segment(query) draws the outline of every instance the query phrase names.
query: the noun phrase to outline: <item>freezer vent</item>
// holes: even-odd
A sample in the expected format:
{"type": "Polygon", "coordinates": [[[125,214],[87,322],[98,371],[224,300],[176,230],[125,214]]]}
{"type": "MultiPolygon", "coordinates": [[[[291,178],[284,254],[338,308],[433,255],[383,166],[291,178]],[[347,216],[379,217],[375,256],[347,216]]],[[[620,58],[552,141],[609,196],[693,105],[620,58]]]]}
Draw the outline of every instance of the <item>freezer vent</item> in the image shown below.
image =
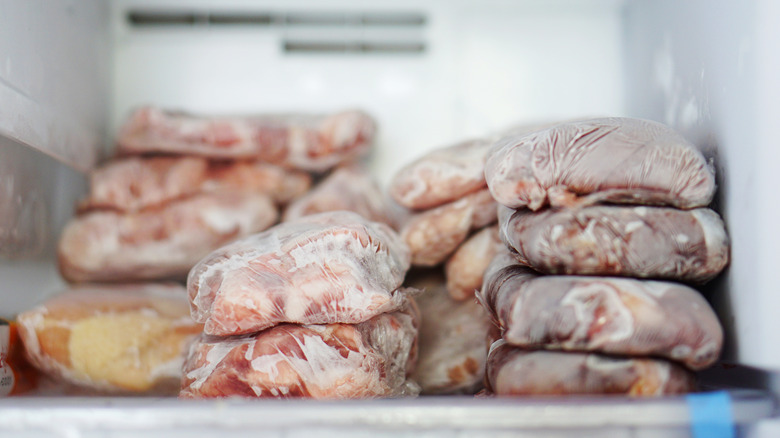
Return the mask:
{"type": "Polygon", "coordinates": [[[239,12],[191,11],[164,11],[130,10],[126,14],[128,25],[137,29],[189,28],[193,30],[204,29],[233,29],[237,27],[265,29],[279,33],[282,51],[289,53],[422,53],[427,48],[422,34],[428,21],[425,14],[414,12],[239,12]]]}

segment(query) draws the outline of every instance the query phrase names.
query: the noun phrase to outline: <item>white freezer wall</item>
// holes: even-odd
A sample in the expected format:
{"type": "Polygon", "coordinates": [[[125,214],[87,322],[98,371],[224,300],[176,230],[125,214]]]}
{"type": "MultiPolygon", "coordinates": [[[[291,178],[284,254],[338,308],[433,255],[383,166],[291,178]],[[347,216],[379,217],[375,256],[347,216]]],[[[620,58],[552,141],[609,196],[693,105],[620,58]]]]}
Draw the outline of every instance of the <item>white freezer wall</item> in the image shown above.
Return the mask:
{"type": "Polygon", "coordinates": [[[776,223],[780,213],[777,190],[780,185],[780,91],[780,3],[773,0],[743,1],[715,0],[638,0],[628,3],[625,19],[625,36],[626,109],[630,115],[658,120],[675,127],[716,160],[719,189],[715,205],[725,219],[731,237],[731,262],[725,276],[705,288],[725,325],[728,340],[726,357],[751,365],[780,370],[780,349],[778,345],[780,298],[780,233],[776,223]]]}

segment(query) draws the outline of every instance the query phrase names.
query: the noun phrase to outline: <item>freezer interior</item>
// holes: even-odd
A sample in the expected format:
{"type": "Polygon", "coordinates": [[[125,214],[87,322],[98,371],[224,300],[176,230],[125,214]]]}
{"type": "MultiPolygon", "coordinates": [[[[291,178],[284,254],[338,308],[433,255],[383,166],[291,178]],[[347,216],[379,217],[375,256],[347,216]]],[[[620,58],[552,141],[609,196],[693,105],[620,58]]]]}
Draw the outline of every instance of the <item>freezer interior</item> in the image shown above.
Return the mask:
{"type": "MultiPolygon", "coordinates": [[[[731,242],[731,260],[726,272],[702,289],[724,325],[726,338],[723,360],[769,371],[780,369],[780,352],[773,341],[780,328],[775,266],[780,258],[780,236],[774,223],[779,206],[772,194],[780,181],[775,165],[780,156],[776,146],[780,31],[775,24],[780,6],[769,0],[744,1],[559,0],[413,1],[238,1],[19,1],[0,2],[0,285],[1,316],[11,318],[65,286],[57,271],[56,246],[58,236],[86,187],[86,173],[111,154],[117,129],[132,109],[148,104],[206,114],[322,112],[361,107],[378,119],[379,133],[368,163],[382,185],[403,165],[428,150],[501,129],[518,122],[541,122],[591,116],[627,116],[655,120],[674,127],[706,153],[716,167],[718,191],[713,206],[724,217],[731,242]]],[[[252,408],[228,405],[180,407],[173,416],[229,407],[245,418],[252,408]]],[[[136,413],[134,401],[110,400],[111,408],[136,413]]],[[[440,414],[449,421],[461,407],[437,400],[450,411],[440,414]]],[[[281,405],[268,405],[282,416],[293,415],[281,405]]],[[[407,414],[401,404],[389,410],[400,418],[407,414]]],[[[367,415],[376,415],[377,405],[367,405],[367,415]]],[[[41,406],[27,399],[20,406],[41,406]]]]}

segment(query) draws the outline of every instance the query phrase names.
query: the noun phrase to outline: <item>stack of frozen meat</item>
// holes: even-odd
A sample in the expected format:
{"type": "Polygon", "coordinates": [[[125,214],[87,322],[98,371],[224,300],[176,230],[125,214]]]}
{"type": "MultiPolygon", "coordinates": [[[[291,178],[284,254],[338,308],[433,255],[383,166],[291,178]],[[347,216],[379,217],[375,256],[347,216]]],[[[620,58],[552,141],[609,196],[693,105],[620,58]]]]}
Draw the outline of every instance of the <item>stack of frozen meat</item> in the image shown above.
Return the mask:
{"type": "Polygon", "coordinates": [[[305,216],[276,226],[266,231],[235,242],[212,253],[197,264],[189,274],[188,285],[193,317],[204,325],[203,334],[192,346],[185,364],[181,398],[198,398],[239,396],[250,397],[373,398],[416,394],[417,386],[406,380],[415,363],[419,314],[409,295],[416,292],[401,286],[409,266],[410,255],[407,247],[395,232],[385,224],[370,221],[352,212],[338,211],[305,216]]]}
{"type": "Polygon", "coordinates": [[[180,388],[181,370],[189,343],[203,331],[203,324],[192,320],[185,286],[160,280],[184,281],[192,266],[211,252],[235,240],[269,228],[280,219],[280,209],[307,193],[313,177],[366,154],[373,140],[376,125],[369,116],[356,110],[321,116],[307,115],[234,117],[202,117],[144,107],[133,114],[119,132],[117,155],[91,174],[88,196],[78,205],[78,215],[63,230],[58,251],[61,275],[73,285],[62,293],[18,316],[23,343],[32,363],[47,374],[80,388],[114,392],[177,394],[180,388]]]}
{"type": "Polygon", "coordinates": [[[494,259],[487,271],[478,297],[502,331],[502,339],[491,345],[486,372],[488,390],[500,395],[617,393],[640,396],[681,393],[694,390],[693,371],[712,365],[720,355],[723,335],[719,321],[706,300],[688,284],[701,284],[715,277],[728,263],[729,245],[724,223],[716,213],[708,208],[715,191],[714,173],[700,151],[673,130],[655,122],[623,118],[604,118],[564,123],[525,135],[504,137],[492,146],[485,165],[486,180],[492,194],[499,203],[499,231],[507,250],[494,259]]]}

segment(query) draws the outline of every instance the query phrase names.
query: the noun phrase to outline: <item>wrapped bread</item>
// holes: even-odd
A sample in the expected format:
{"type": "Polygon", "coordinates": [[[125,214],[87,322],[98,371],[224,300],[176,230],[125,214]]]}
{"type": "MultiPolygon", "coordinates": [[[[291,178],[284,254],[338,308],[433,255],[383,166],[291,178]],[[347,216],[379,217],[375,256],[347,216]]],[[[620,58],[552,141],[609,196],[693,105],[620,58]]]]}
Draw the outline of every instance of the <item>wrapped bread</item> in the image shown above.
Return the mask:
{"type": "Polygon", "coordinates": [[[390,195],[401,205],[410,209],[429,209],[457,200],[469,194],[485,188],[486,184],[484,176],[484,162],[491,143],[489,139],[475,139],[461,142],[454,145],[434,150],[409,164],[396,173],[389,187],[390,195]]]}
{"type": "Polygon", "coordinates": [[[622,278],[571,276],[539,276],[528,268],[512,263],[511,256],[504,254],[497,257],[491,265],[479,294],[480,300],[502,329],[504,340],[510,344],[528,349],[543,348],[637,356],[657,356],[680,362],[694,370],[703,369],[713,364],[719,357],[723,342],[723,330],[713,310],[698,291],[678,283],[622,278]]]}
{"type": "Polygon", "coordinates": [[[487,384],[492,392],[498,395],[524,396],[535,395],[616,394],[621,394],[635,397],[672,395],[686,393],[695,390],[695,381],[693,375],[682,367],[671,362],[659,359],[643,358],[627,358],[606,356],[595,353],[579,353],[548,351],[528,351],[512,347],[503,341],[498,341],[491,346],[487,362],[487,384]]]}
{"type": "Polygon", "coordinates": [[[120,130],[118,140],[118,151],[120,155],[155,153],[165,153],[201,156],[214,159],[252,159],[302,170],[320,172],[356,158],[367,152],[373,140],[376,128],[372,118],[361,111],[346,111],[328,115],[269,115],[238,117],[204,117],[146,107],[135,112],[120,130]]]}
{"type": "Polygon", "coordinates": [[[662,278],[693,282],[706,282],[721,272],[728,263],[729,242],[723,222],[714,211],[704,208],[685,211],[672,208],[659,207],[592,206],[575,209],[549,209],[537,212],[518,210],[512,213],[509,209],[500,209],[500,230],[502,239],[515,250],[518,261],[541,272],[553,274],[611,275],[650,278],[662,278]]]}
{"type": "Polygon", "coordinates": [[[276,221],[278,214],[276,207],[267,196],[261,194],[229,192],[198,195],[164,205],[159,208],[124,214],[113,211],[95,211],[75,218],[64,229],[59,244],[58,252],[61,274],[70,282],[116,282],[146,279],[184,279],[192,266],[211,251],[235,239],[266,229],[276,221]]]}
{"type": "Polygon", "coordinates": [[[435,208],[414,214],[406,221],[401,230],[402,237],[411,250],[412,264],[416,266],[435,266],[445,261],[469,235],[470,231],[482,228],[493,223],[497,220],[497,205],[491,196],[488,190],[484,189],[468,195],[461,199],[435,208]]]}
{"type": "Polygon", "coordinates": [[[82,212],[93,209],[112,209],[125,212],[130,212],[157,206],[202,192],[245,191],[268,195],[278,204],[285,204],[306,192],[311,184],[311,176],[303,172],[289,170],[263,162],[225,162],[209,161],[201,157],[140,157],[136,156],[114,160],[93,171],[90,177],[90,191],[87,198],[81,201],[79,208],[82,212]]]}
{"type": "Polygon", "coordinates": [[[219,338],[204,336],[192,345],[184,370],[184,377],[180,396],[186,398],[253,397],[338,399],[394,397],[417,394],[418,388],[407,380],[407,375],[412,371],[416,357],[416,344],[418,317],[413,305],[407,304],[402,311],[378,315],[364,322],[353,325],[344,324],[304,325],[283,324],[255,334],[242,337],[219,338]]]}
{"type": "Polygon", "coordinates": [[[188,282],[193,318],[205,324],[205,334],[222,336],[251,333],[285,322],[305,324],[344,323],[360,323],[380,313],[393,311],[403,305],[407,291],[399,288],[409,267],[409,250],[396,233],[385,224],[371,222],[352,212],[338,211],[302,217],[298,220],[280,224],[266,231],[235,242],[212,253],[199,262],[190,272],[188,282]]]}
{"type": "Polygon", "coordinates": [[[399,226],[397,216],[388,199],[382,192],[377,182],[362,168],[355,166],[338,168],[309,192],[289,205],[283,214],[283,221],[295,220],[303,216],[325,212],[341,210],[354,212],[371,221],[384,223],[395,229],[399,226]]]}
{"type": "Polygon", "coordinates": [[[698,149],[671,128],[655,122],[625,118],[603,118],[564,123],[528,134],[508,136],[496,142],[491,148],[485,163],[485,178],[492,194],[499,203],[512,208],[526,207],[536,211],[546,205],[555,207],[591,204],[598,202],[665,205],[686,209],[708,206],[715,192],[714,172],[698,149]]]}
{"type": "Polygon", "coordinates": [[[447,290],[452,298],[456,300],[473,300],[475,291],[480,288],[483,282],[484,273],[492,259],[506,248],[500,238],[497,226],[491,226],[478,231],[465,241],[446,262],[445,267],[447,290]]]}
{"type": "Polygon", "coordinates": [[[444,394],[463,393],[474,394],[483,387],[485,363],[490,342],[489,335],[492,327],[492,323],[486,311],[476,300],[456,301],[452,299],[440,278],[438,285],[428,288],[415,299],[420,310],[422,322],[419,332],[419,361],[411,378],[420,385],[423,394],[444,394]]]}
{"type": "Polygon", "coordinates": [[[72,384],[108,392],[175,394],[181,379],[181,369],[189,344],[202,330],[202,326],[190,320],[185,287],[175,284],[149,284],[104,286],[86,285],[75,287],[18,316],[19,331],[30,361],[43,372],[72,384]]]}

